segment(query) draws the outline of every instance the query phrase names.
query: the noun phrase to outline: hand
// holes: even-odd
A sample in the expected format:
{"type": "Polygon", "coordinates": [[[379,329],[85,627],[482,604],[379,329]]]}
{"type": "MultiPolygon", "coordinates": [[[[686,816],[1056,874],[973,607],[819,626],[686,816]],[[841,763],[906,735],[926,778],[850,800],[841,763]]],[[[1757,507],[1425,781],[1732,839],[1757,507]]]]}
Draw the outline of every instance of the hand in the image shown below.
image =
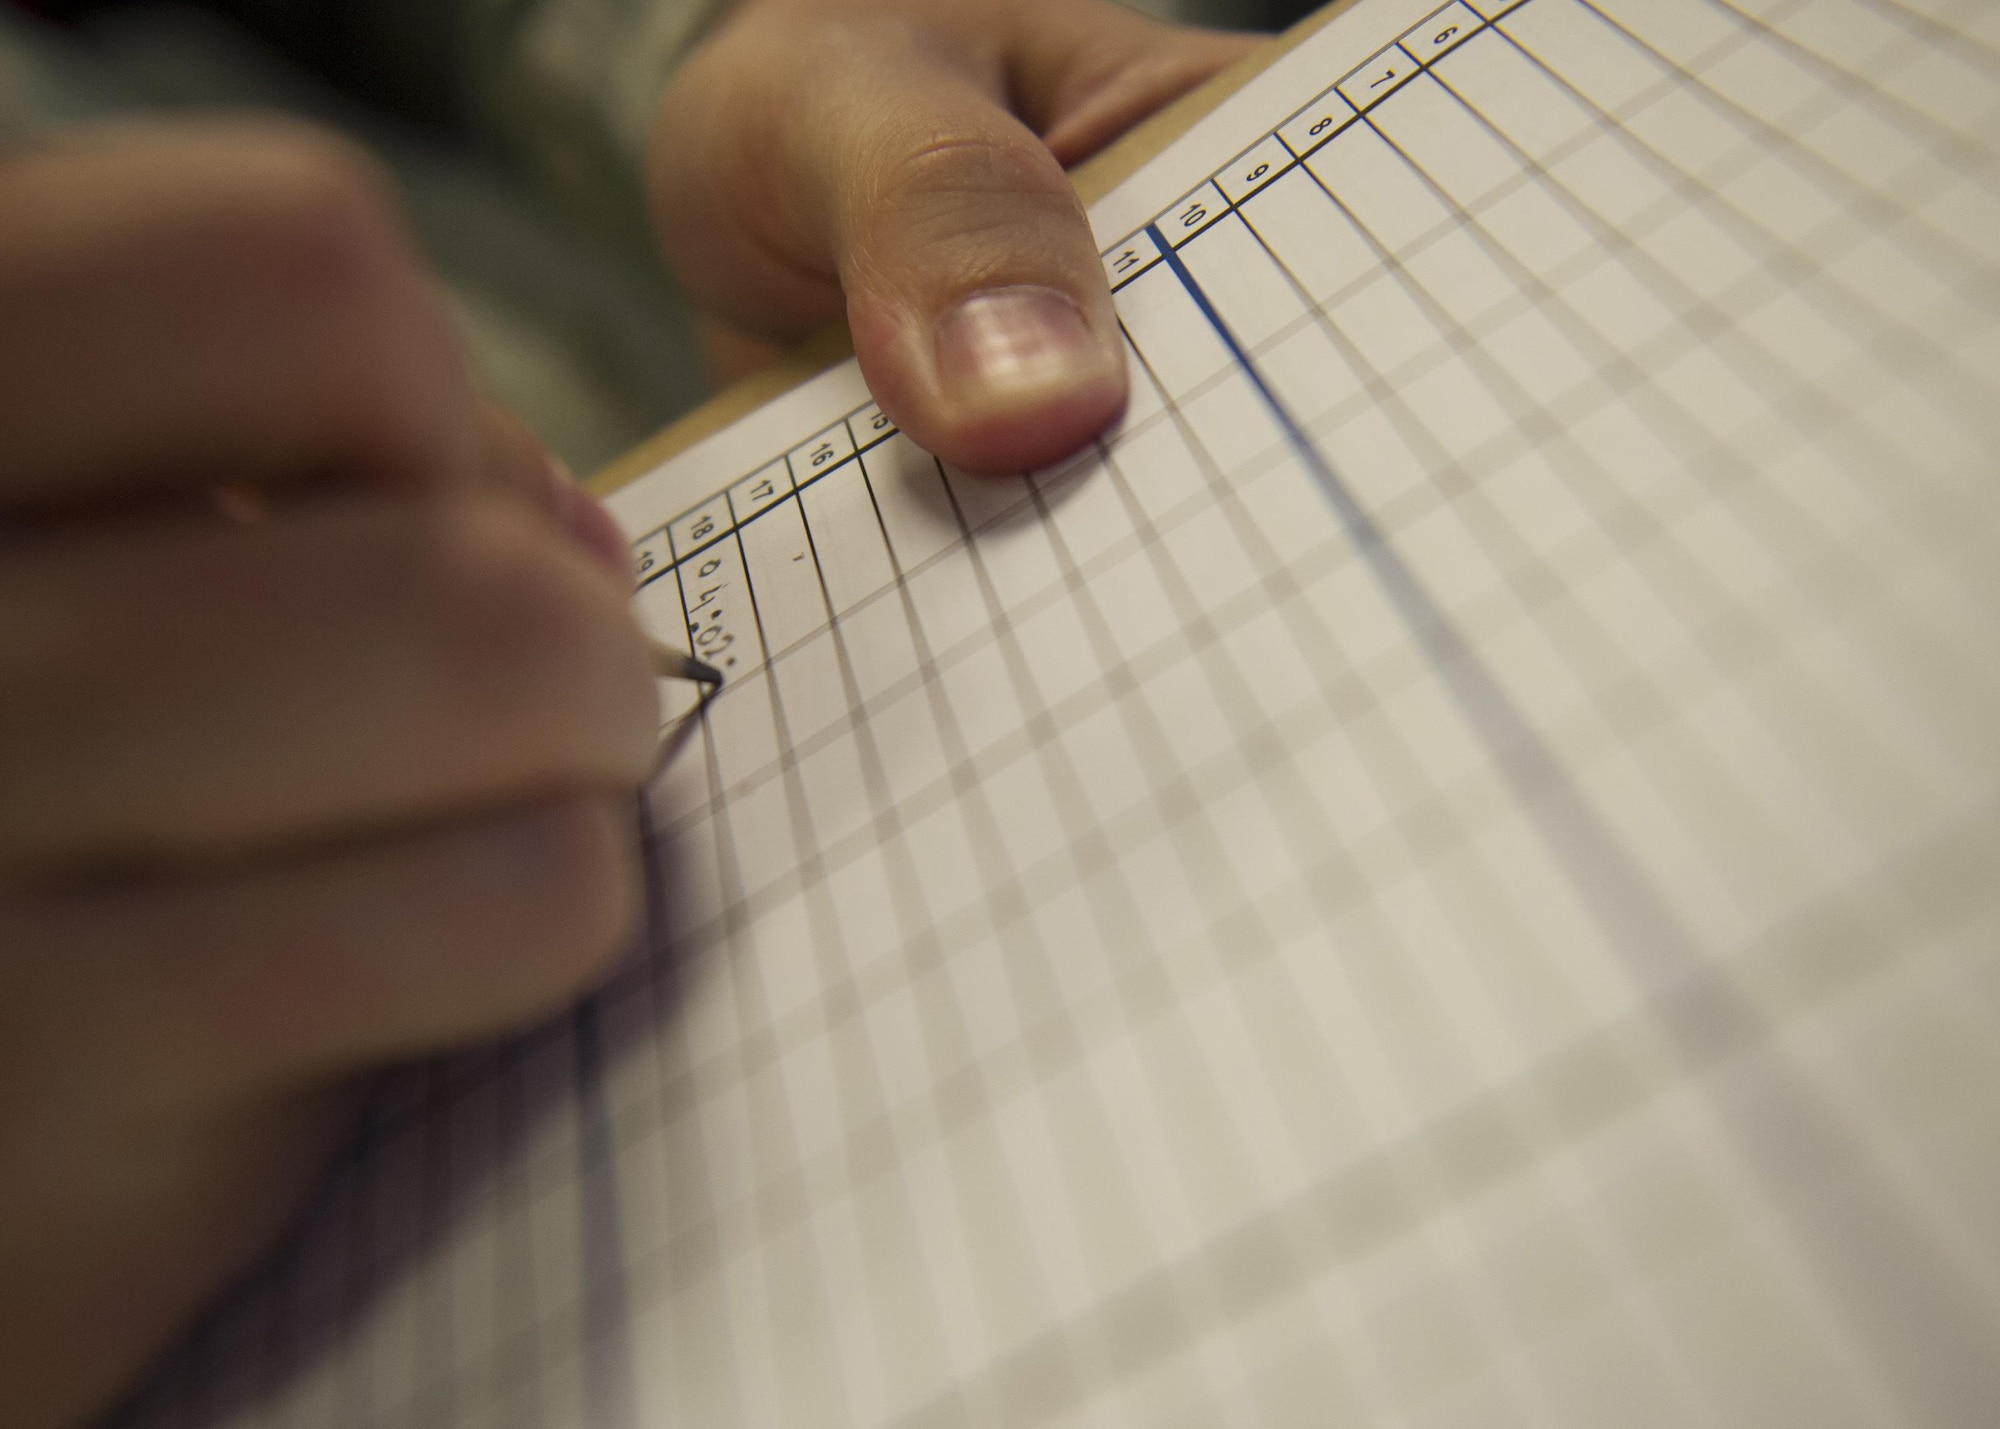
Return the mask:
{"type": "Polygon", "coordinates": [[[636,899],[625,795],[650,763],[658,718],[642,642],[627,614],[628,555],[608,516],[561,479],[537,441],[476,399],[444,311],[366,167],[339,146],[301,131],[215,127],[112,133],[0,159],[0,766],[0,1423],[24,1429],[75,1422],[117,1393],[189,1315],[278,1231],[350,1122],[359,1068],[489,1032],[567,1000],[620,945],[636,899]]]}
{"type": "Polygon", "coordinates": [[[970,470],[1021,471],[1064,457],[1118,418],[1125,398],[1126,366],[1097,247],[1063,170],[1251,48],[1253,39],[1163,26],[1105,0],[743,0],[681,69],[660,110],[650,177],[656,220],[672,261],[702,308],[730,330],[723,340],[793,341],[845,312],[864,374],[885,411],[921,445],[970,470]]]}

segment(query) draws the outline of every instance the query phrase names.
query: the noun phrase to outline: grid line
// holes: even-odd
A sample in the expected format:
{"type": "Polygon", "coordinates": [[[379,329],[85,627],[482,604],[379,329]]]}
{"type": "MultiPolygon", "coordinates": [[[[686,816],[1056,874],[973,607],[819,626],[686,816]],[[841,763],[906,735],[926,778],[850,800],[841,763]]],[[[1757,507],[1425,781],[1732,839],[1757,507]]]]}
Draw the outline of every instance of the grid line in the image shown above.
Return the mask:
{"type": "Polygon", "coordinates": [[[1997,513],[1980,464],[2000,435],[1987,393],[2000,338],[2000,255],[1966,216],[1993,199],[2000,116],[1914,92],[1926,62],[1991,77],[1992,48],[1906,6],[1530,0],[1419,8],[1365,0],[1283,82],[1318,91],[1267,133],[1196,131],[1225,165],[1145,178],[1152,256],[1128,240],[1104,252],[1134,374],[1133,416],[1080,463],[990,487],[920,456],[842,374],[799,396],[761,464],[691,507],[686,472],[633,490],[646,616],[698,650],[733,640],[728,684],[673,724],[643,825],[652,936],[585,1011],[492,1052],[399,1077],[302,1240],[150,1395],[147,1424],[208,1425],[260,1404],[259,1424],[530,1423],[547,1414],[667,1422],[1144,1423],[1283,1403],[1273,1325],[1304,1376],[1369,1422],[1580,1424],[1574,1331],[1643,1376],[1655,1415],[1742,1420],[1752,1390],[1815,1422],[1954,1422],[1954,1406],[1987,1398],[2000,1231],[1940,1145],[1990,1134],[1986,1102],[1958,1095],[1906,1127],[1889,1113],[1932,1042],[2000,1077],[1979,940],[2000,915],[1985,869],[2000,841],[2000,672],[1990,647],[1997,513]],[[1632,908],[1589,887],[1604,862],[1674,929],[1658,976],[1633,973],[1632,908]],[[1753,1304],[1771,1333],[1754,1376],[1732,1375],[1715,1341],[1753,1304]],[[1677,1252],[1651,1231],[1648,1182],[1670,1182],[1686,1201],[1677,1252]],[[1574,1277],[1560,1306],[1521,1277],[1543,1248],[1574,1277]],[[1834,134],[1880,136],[1880,152],[1841,154],[1834,134]]]}

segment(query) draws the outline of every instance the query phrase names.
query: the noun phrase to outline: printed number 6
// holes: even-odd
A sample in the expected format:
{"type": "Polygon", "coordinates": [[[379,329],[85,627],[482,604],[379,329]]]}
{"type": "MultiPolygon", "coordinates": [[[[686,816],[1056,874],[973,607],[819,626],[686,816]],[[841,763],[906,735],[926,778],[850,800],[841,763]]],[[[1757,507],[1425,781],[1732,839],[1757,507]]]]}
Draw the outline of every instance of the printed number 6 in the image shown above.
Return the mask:
{"type": "Polygon", "coordinates": [[[1449,42],[1459,31],[1459,26],[1451,25],[1433,37],[1433,46],[1441,46],[1449,42]]]}

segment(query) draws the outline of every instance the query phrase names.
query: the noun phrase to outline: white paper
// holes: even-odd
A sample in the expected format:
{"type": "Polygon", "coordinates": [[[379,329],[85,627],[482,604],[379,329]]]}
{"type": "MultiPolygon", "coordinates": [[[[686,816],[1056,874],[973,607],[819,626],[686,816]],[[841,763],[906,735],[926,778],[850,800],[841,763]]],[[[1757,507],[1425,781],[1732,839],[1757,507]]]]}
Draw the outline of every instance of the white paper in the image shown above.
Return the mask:
{"type": "Polygon", "coordinates": [[[613,506],[652,563],[636,606],[655,630],[728,668],[706,707],[680,691],[647,820],[655,884],[650,945],[583,1010],[514,1046],[413,1072],[291,1248],[154,1387],[136,1422],[279,1425],[1969,1424],[2000,1406],[2000,645],[2000,415],[2000,32],[1974,0],[1539,0],[1425,5],[1362,0],[1093,210],[1134,356],[1131,413],[1100,447],[1057,470],[992,482],[945,471],[882,420],[851,364],[806,385],[618,494],[613,506]]]}

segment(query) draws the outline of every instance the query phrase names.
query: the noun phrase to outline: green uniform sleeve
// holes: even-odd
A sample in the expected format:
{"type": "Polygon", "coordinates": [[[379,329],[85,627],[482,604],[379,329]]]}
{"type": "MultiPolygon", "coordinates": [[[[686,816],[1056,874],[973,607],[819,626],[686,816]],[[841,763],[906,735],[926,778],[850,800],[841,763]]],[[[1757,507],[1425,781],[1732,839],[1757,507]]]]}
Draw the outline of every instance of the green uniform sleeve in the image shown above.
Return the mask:
{"type": "MultiPolygon", "coordinates": [[[[459,50],[455,80],[465,121],[509,155],[567,207],[598,221],[628,227],[642,211],[639,177],[654,113],[669,74],[728,0],[456,0],[459,50]]],[[[416,7],[453,0],[414,0],[416,7]]]]}
{"type": "Polygon", "coordinates": [[[412,117],[452,127],[499,153],[564,207],[589,220],[627,230],[642,224],[640,171],[652,116],[670,71],[729,0],[209,0],[210,7],[234,18],[334,82],[412,117]]]}

